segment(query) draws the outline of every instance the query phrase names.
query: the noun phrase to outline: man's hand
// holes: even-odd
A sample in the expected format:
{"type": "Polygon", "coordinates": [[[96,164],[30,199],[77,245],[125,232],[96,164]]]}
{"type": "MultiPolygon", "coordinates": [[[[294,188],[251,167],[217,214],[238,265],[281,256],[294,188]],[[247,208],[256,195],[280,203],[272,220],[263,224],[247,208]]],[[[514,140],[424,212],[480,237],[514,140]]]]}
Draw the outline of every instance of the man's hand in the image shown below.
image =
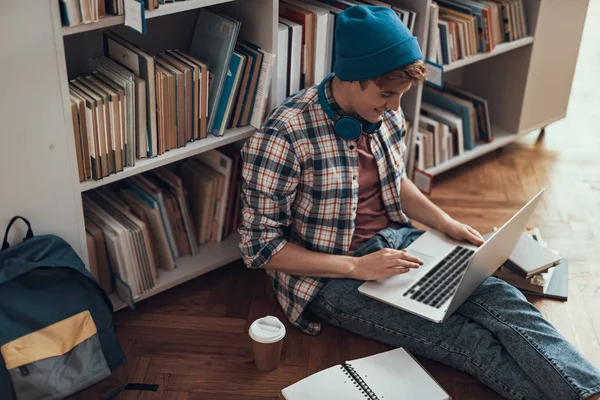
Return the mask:
{"type": "Polygon", "coordinates": [[[479,246],[483,244],[484,240],[481,234],[476,230],[469,226],[465,224],[461,223],[454,219],[450,219],[443,225],[442,231],[447,235],[455,239],[460,241],[465,240],[470,242],[475,245],[479,246]]]}
{"type": "Polygon", "coordinates": [[[355,258],[355,262],[352,269],[351,278],[359,280],[376,280],[408,272],[412,268],[418,268],[424,262],[416,257],[409,254],[404,250],[398,250],[386,248],[373,253],[363,256],[355,258]]]}

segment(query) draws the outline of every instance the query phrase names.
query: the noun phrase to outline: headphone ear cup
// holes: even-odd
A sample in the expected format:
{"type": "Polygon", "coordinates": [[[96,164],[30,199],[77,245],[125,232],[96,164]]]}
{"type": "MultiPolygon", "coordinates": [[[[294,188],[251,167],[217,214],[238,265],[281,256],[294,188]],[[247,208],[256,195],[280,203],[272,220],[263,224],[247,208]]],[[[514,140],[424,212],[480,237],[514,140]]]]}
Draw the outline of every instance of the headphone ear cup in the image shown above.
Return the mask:
{"type": "Polygon", "coordinates": [[[355,140],[359,138],[362,132],[362,125],[357,121],[353,118],[347,117],[340,117],[335,123],[334,129],[338,136],[346,140],[355,140]]]}

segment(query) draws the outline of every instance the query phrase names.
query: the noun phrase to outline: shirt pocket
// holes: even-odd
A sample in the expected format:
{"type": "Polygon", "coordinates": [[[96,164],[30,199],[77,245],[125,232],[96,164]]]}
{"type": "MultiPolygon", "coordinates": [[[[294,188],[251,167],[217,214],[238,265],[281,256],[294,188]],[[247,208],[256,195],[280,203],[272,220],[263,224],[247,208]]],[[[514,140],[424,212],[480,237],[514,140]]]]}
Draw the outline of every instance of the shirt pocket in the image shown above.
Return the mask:
{"type": "Polygon", "coordinates": [[[348,176],[348,172],[343,171],[333,160],[324,160],[321,168],[315,167],[313,172],[312,199],[315,204],[321,206],[339,202],[340,197],[346,194],[347,190],[350,186],[346,181],[348,176]]]}
{"type": "Polygon", "coordinates": [[[39,330],[20,337],[3,345],[0,350],[5,362],[17,400],[31,400],[62,399],[98,382],[106,377],[110,376],[111,372],[103,353],[95,324],[89,311],[84,311],[39,330]]]}

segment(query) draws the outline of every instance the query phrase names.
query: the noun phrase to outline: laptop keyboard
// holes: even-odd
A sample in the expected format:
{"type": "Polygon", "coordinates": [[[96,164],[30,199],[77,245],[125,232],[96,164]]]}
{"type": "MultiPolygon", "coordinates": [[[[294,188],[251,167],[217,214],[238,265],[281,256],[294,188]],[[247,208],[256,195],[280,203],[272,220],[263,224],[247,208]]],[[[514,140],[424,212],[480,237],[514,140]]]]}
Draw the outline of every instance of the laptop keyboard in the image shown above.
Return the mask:
{"type": "Polygon", "coordinates": [[[457,246],[430,271],[405,292],[403,296],[410,296],[410,298],[433,307],[438,308],[454,293],[463,274],[474,251],[461,246],[457,246]]]}

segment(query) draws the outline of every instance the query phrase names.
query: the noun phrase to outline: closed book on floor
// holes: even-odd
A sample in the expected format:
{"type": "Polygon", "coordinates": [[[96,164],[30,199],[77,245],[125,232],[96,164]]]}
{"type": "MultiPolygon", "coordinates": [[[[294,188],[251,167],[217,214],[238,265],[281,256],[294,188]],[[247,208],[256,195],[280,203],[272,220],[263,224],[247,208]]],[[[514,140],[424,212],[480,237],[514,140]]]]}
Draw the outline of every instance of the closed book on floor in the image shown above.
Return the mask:
{"type": "Polygon", "coordinates": [[[553,266],[554,271],[547,286],[545,287],[545,291],[542,293],[521,289],[523,293],[566,301],[568,298],[568,259],[564,258],[554,267],[553,266]]]}
{"type": "Polygon", "coordinates": [[[389,351],[340,364],[315,373],[300,381],[283,389],[281,396],[284,400],[327,399],[363,400],[368,399],[407,399],[442,400],[451,398],[444,390],[414,358],[411,354],[402,348],[398,348],[389,351]]]}
{"type": "Polygon", "coordinates": [[[509,259],[504,264],[517,274],[523,277],[528,278],[536,274],[543,272],[560,262],[561,257],[539,243],[528,235],[524,233],[521,237],[509,259]]]}

